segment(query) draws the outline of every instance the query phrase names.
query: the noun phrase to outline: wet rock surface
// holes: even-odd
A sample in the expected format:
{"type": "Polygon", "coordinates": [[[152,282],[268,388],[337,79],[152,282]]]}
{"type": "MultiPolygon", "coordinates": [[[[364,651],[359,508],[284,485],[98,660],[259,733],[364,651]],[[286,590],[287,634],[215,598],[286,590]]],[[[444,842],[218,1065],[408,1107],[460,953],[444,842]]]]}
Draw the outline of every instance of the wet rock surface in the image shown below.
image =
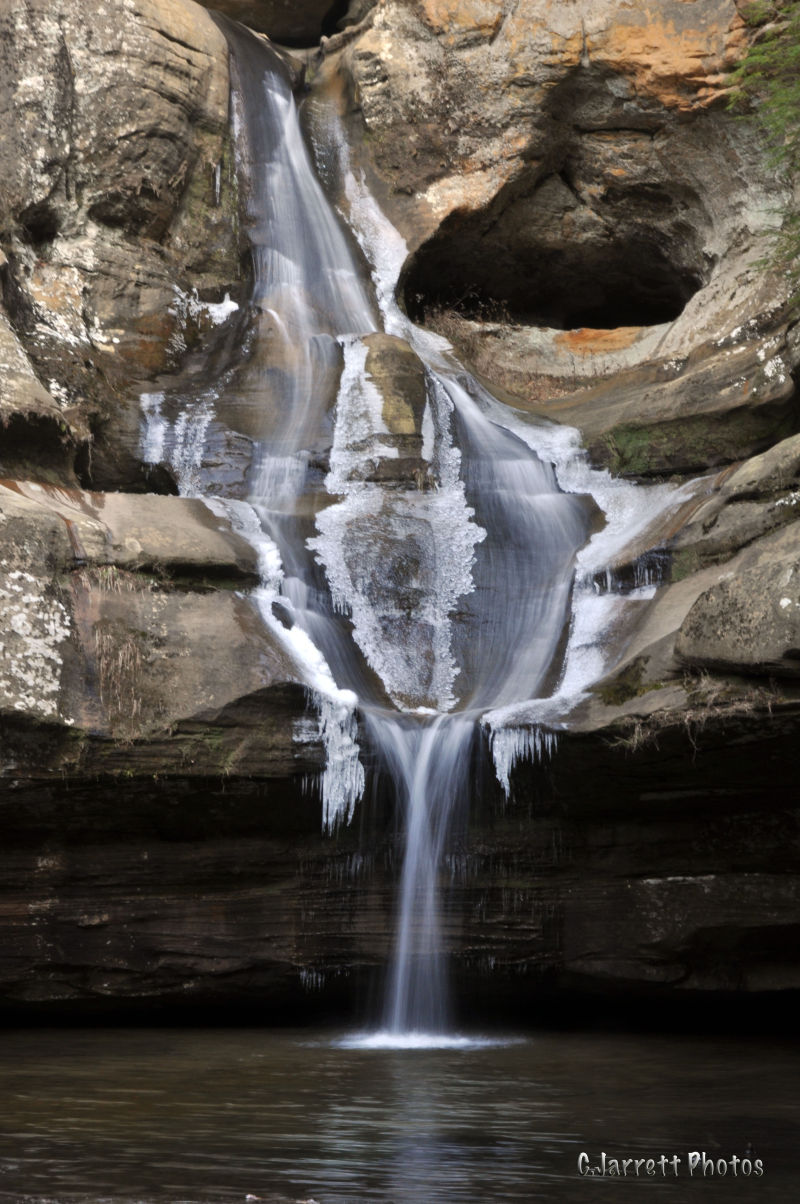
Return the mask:
{"type": "Polygon", "coordinates": [[[128,0],[120,12],[82,3],[33,4],[0,17],[0,111],[7,131],[1,165],[0,220],[3,250],[0,325],[4,361],[12,363],[2,403],[4,424],[14,423],[18,438],[0,452],[5,473],[75,483],[75,471],[97,486],[129,487],[138,470],[130,452],[128,427],[137,425],[138,381],[179,362],[186,349],[214,327],[204,302],[220,302],[241,280],[236,193],[228,124],[228,73],[225,40],[207,14],[187,0],[167,5],[154,0],[128,0]],[[38,452],[42,429],[60,438],[59,456],[43,470],[38,452]]]}
{"type": "MultiPolygon", "coordinates": [[[[549,1000],[572,993],[660,1002],[797,990],[795,954],[799,881],[793,850],[798,818],[793,789],[797,701],[776,708],[768,740],[741,714],[701,720],[692,730],[678,714],[657,743],[613,747],[606,732],[568,737],[546,770],[522,766],[514,777],[511,804],[503,807],[490,789],[443,866],[443,932],[464,1014],[538,1016],[549,1000]],[[769,764],[770,790],[764,794],[764,765],[769,764]]],[[[380,984],[390,948],[399,850],[374,807],[330,840],[318,833],[319,805],[276,783],[246,782],[235,773],[223,779],[189,779],[178,772],[147,787],[124,777],[97,777],[90,785],[39,784],[7,794],[4,809],[2,947],[7,950],[0,967],[4,1013],[29,1016],[200,1013],[268,1017],[350,1011],[380,984]]]]}

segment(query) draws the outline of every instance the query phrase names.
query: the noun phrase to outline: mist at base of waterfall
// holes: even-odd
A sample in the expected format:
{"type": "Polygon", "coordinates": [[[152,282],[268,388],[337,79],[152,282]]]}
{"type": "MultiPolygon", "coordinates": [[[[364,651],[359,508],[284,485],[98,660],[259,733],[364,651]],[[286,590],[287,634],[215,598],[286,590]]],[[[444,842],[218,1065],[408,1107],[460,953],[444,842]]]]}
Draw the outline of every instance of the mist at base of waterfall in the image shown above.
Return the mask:
{"type": "Polygon", "coordinates": [[[380,1030],[373,1032],[355,1033],[332,1041],[333,1045],[343,1049],[415,1051],[428,1050],[472,1050],[506,1046],[520,1043],[525,1038],[470,1036],[466,1035],[410,1030],[398,1031],[380,1030]]]}

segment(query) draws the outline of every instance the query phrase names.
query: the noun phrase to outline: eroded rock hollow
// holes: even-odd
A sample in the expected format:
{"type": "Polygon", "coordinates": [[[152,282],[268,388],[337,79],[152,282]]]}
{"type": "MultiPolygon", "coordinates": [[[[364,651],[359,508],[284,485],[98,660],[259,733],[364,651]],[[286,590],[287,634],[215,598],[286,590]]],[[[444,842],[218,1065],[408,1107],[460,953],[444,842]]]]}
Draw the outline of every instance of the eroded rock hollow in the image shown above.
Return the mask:
{"type": "MultiPolygon", "coordinates": [[[[234,3],[214,6],[293,47],[320,47],[304,57],[311,94],[304,115],[324,178],[361,246],[316,196],[320,259],[340,239],[355,268],[290,292],[263,265],[296,263],[270,240],[270,209],[253,211],[253,153],[222,28],[193,0],[127,0],[112,13],[83,0],[35,3],[0,15],[0,108],[7,136],[0,158],[0,546],[0,707],[3,906],[0,910],[0,1003],[20,1015],[256,1006],[274,1015],[352,1006],[387,976],[402,842],[393,814],[399,796],[350,697],[323,678],[350,663],[335,640],[355,632],[358,694],[407,713],[463,702],[492,617],[479,609],[501,573],[507,610],[532,608],[537,566],[523,579],[508,568],[524,527],[507,481],[586,545],[564,557],[552,656],[538,672],[550,711],[516,713],[477,728],[464,753],[479,787],[440,873],[451,885],[440,927],[460,995],[524,1016],[543,998],[677,999],[796,992],[799,877],[795,854],[799,652],[800,332],[785,276],[763,266],[791,189],[774,174],[759,126],[727,112],[726,85],[752,34],[733,0],[641,4],[395,0],[347,4],[234,3]],[[468,533],[472,592],[435,588],[441,563],[460,565],[457,529],[468,533]],[[495,508],[508,537],[498,553],[475,528],[495,508]],[[321,831],[332,798],[351,822],[321,831]],[[567,691],[573,664],[589,665],[578,692],[567,691]],[[386,635],[384,659],[370,651],[370,629],[386,635]],[[335,798],[328,770],[334,765],[349,789],[335,798]],[[525,440],[533,421],[543,442],[536,458],[525,440]],[[275,567],[278,539],[297,552],[275,567]],[[471,470],[485,494],[462,491],[471,470]],[[356,339],[341,313],[360,313],[356,339]]],[[[284,215],[302,208],[269,177],[284,215]]],[[[286,88],[267,98],[287,115],[286,88]]],[[[532,652],[511,647],[511,670],[532,652]]]]}
{"type": "MultiPolygon", "coordinates": [[[[711,275],[717,256],[714,250],[714,190],[708,187],[709,167],[706,155],[664,106],[636,104],[625,76],[581,66],[551,90],[529,152],[533,162],[521,169],[479,212],[454,211],[414,254],[404,277],[404,294],[409,311],[422,318],[428,308],[453,308],[466,317],[505,319],[515,323],[563,329],[658,325],[674,320],[711,275]]],[[[727,197],[734,180],[718,183],[718,196],[727,197]]]]}

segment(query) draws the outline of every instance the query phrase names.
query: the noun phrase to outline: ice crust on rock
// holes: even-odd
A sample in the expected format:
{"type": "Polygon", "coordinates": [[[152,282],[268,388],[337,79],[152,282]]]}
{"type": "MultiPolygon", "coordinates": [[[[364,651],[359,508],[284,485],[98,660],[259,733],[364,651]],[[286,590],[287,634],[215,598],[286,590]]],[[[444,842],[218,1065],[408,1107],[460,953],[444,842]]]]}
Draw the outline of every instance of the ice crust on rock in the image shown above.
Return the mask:
{"type": "Polygon", "coordinates": [[[460,455],[451,438],[450,421],[453,405],[446,391],[430,378],[428,405],[433,446],[428,446],[439,488],[426,493],[415,489],[387,491],[374,482],[359,479],[359,471],[374,452],[374,437],[386,431],[382,417],[382,398],[364,371],[366,349],[360,340],[343,340],[345,362],[337,401],[335,430],[326,490],[343,499],[317,514],[318,535],[308,543],[325,569],[335,607],[352,617],[355,639],[371,667],[378,673],[388,693],[403,710],[434,703],[437,710],[449,710],[454,704],[453,686],[458,670],[452,651],[451,615],[459,598],[471,592],[474,547],[486,534],[473,520],[459,473],[460,455]],[[414,591],[414,611],[397,603],[397,595],[405,589],[414,591]],[[411,540],[418,558],[412,569],[403,559],[411,540]],[[402,583],[381,581],[381,569],[391,578],[404,576],[402,583]],[[358,556],[353,555],[354,532],[358,532],[358,556]]]}
{"type": "Polygon", "coordinates": [[[233,527],[257,552],[261,583],[250,595],[258,607],[263,622],[273,636],[287,651],[297,666],[300,679],[305,683],[319,716],[318,733],[326,752],[326,763],[320,783],[323,808],[323,828],[331,832],[341,823],[350,821],[356,804],[363,793],[365,779],[358,742],[357,698],[354,692],[337,687],[325,658],[306,632],[297,623],[288,628],[273,614],[273,603],[280,598],[284,605],[288,604],[279,589],[284,576],[279,549],[264,531],[257,511],[250,503],[236,500],[206,498],[205,503],[213,513],[230,521],[233,527]]]}

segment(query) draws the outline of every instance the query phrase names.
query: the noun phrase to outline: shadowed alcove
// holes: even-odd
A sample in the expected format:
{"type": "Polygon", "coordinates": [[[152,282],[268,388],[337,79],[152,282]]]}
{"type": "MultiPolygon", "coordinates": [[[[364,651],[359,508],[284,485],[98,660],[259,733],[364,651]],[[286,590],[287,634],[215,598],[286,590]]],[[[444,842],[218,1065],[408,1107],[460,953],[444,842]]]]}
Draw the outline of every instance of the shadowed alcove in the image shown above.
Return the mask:
{"type": "Polygon", "coordinates": [[[659,139],[664,110],[638,114],[635,121],[621,111],[624,86],[616,76],[583,69],[555,90],[541,119],[548,131],[547,155],[529,164],[481,210],[453,212],[410,259],[400,283],[408,313],[418,321],[435,309],[452,309],[471,319],[495,319],[553,328],[648,326],[672,321],[708,279],[714,262],[705,250],[712,224],[695,180],[676,178],[659,156],[659,139]]]}

